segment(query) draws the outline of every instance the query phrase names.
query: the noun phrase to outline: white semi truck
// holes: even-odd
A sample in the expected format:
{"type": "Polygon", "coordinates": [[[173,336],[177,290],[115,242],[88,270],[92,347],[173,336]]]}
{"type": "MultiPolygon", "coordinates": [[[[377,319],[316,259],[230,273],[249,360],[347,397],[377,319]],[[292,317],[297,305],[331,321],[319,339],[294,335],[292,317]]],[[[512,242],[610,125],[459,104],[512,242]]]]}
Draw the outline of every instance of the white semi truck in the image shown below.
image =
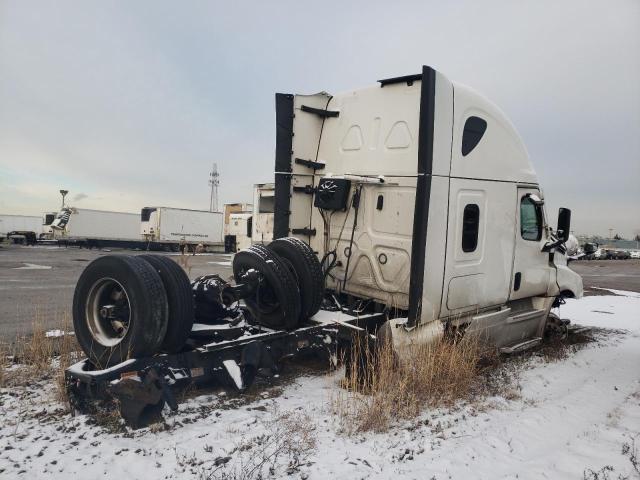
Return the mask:
{"type": "Polygon", "coordinates": [[[472,89],[452,81],[428,66],[420,74],[381,80],[378,85],[339,94],[276,95],[277,142],[276,146],[274,238],[295,236],[309,244],[323,261],[328,289],[336,295],[376,304],[393,312],[384,328],[395,345],[437,338],[447,330],[479,332],[500,348],[520,350],[541,341],[551,308],[565,297],[582,297],[582,278],[568,268],[563,244],[569,237],[570,210],[560,209],[557,228],[554,232],[544,207],[544,197],[526,149],[515,128],[499,108],[472,89]]]}
{"type": "Polygon", "coordinates": [[[241,211],[237,211],[229,214],[229,220],[225,225],[225,252],[237,252],[253,244],[259,244],[266,245],[273,240],[274,205],[275,183],[260,183],[253,186],[253,204],[244,204],[247,208],[241,211]]]}
{"type": "Polygon", "coordinates": [[[141,210],[139,232],[145,241],[169,246],[176,251],[180,245],[187,245],[191,249],[200,244],[210,250],[224,252],[224,214],[220,212],[215,212],[164,207],[146,207],[141,210]]]}
{"type": "Polygon", "coordinates": [[[98,383],[122,394],[123,414],[135,419],[147,408],[162,409],[167,388],[176,370],[195,382],[218,381],[224,371],[239,390],[247,387],[259,371],[272,371],[277,362],[310,348],[323,352],[355,332],[364,340],[393,346],[400,359],[415,361],[409,346],[476,336],[507,354],[537,346],[546,334],[576,332],[550,311],[567,297],[580,298],[583,293],[581,277],[567,267],[566,243],[570,233],[570,210],[561,208],[555,230],[550,225],[542,191],[522,140],[503,112],[478,93],[425,66],[419,74],[380,80],[378,85],[333,95],[322,93],[311,95],[276,94],[276,140],[274,218],[274,238],[267,245],[253,244],[233,257],[234,285],[214,273],[191,281],[169,258],[149,256],[102,256],[87,266],[76,284],[73,309],[74,332],[88,359],[70,368],[67,373],[77,383],[76,395],[91,394],[98,383]],[[145,378],[136,374],[157,364],[157,370],[145,378]],[[159,362],[153,355],[166,351],[159,362]]]}

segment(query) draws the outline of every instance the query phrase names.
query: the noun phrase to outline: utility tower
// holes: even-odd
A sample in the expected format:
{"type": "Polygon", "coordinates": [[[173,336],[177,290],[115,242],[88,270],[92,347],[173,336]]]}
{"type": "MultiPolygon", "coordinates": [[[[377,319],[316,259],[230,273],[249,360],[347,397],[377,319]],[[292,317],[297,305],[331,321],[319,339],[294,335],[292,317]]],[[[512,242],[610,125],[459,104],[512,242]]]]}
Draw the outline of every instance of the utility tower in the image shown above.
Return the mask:
{"type": "Polygon", "coordinates": [[[218,212],[218,187],[220,183],[219,179],[219,175],[216,163],[213,163],[212,171],[210,172],[209,177],[210,177],[208,182],[211,188],[210,201],[210,212],[218,212]]]}

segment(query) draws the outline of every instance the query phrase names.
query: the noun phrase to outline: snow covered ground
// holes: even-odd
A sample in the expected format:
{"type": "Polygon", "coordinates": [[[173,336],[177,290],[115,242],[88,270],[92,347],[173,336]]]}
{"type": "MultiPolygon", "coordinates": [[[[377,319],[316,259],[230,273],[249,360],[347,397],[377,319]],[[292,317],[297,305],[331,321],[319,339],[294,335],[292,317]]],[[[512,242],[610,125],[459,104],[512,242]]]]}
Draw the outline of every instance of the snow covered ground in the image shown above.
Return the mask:
{"type": "Polygon", "coordinates": [[[467,479],[472,478],[571,479],[593,478],[591,471],[599,473],[599,478],[640,478],[628,458],[631,453],[624,445],[640,447],[640,294],[614,291],[615,295],[593,296],[566,303],[559,314],[577,323],[613,330],[564,359],[549,362],[536,355],[526,362],[518,375],[519,397],[493,397],[472,405],[464,404],[452,409],[427,410],[419,419],[396,427],[383,434],[368,433],[351,436],[344,434],[330,407],[341,374],[302,376],[282,388],[270,388],[249,402],[210,393],[186,401],[176,415],[166,415],[166,426],[135,431],[123,430],[116,433],[86,416],[69,416],[53,398],[52,388],[45,381],[28,387],[0,389],[0,478],[130,478],[239,478],[262,466],[259,462],[279,450],[272,473],[274,478],[345,479],[374,478],[467,479]],[[304,445],[316,444],[310,455],[305,455],[304,445]]]}

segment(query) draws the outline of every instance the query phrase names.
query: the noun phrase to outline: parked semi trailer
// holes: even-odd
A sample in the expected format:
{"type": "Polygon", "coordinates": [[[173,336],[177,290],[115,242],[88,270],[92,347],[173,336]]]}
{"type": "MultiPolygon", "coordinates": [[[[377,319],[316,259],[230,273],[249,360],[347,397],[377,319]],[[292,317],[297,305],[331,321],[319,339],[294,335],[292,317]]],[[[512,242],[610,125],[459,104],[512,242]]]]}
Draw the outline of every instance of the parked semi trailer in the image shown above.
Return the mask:
{"type": "Polygon", "coordinates": [[[377,85],[340,94],[276,95],[276,132],[274,238],[268,245],[253,245],[233,256],[234,285],[216,275],[205,275],[191,283],[169,258],[105,256],[88,265],[78,281],[73,306],[74,331],[88,358],[67,370],[67,385],[79,409],[87,398],[117,396],[124,416],[135,422],[151,411],[159,413],[165,402],[177,409],[172,386],[223,380],[243,390],[259,372],[275,372],[279,361],[309,349],[325,353],[354,331],[377,344],[392,345],[400,360],[412,362],[413,345],[477,337],[506,355],[531,348],[551,333],[577,331],[550,311],[567,297],[582,297],[581,277],[568,269],[565,245],[570,233],[570,210],[561,208],[555,230],[549,223],[541,188],[522,140],[503,112],[485,98],[427,66],[418,74],[381,80],[377,85]]]}
{"type": "Polygon", "coordinates": [[[0,217],[0,240],[7,239],[11,239],[18,243],[34,244],[42,232],[42,218],[38,216],[12,215],[1,214],[0,217]]]}
{"type": "Polygon", "coordinates": [[[229,217],[229,221],[226,230],[227,232],[225,236],[225,252],[230,253],[235,253],[252,245],[253,217],[253,213],[232,213],[229,217]]]}
{"type": "Polygon", "coordinates": [[[55,240],[61,245],[71,245],[92,248],[110,247],[133,248],[144,248],[144,243],[139,231],[140,227],[139,215],[133,213],[64,207],[60,211],[50,225],[55,240]]]}
{"type": "Polygon", "coordinates": [[[145,241],[168,246],[176,250],[182,245],[187,245],[191,249],[200,244],[210,250],[224,252],[223,220],[224,214],[220,212],[215,212],[164,207],[146,207],[141,210],[139,232],[145,241]]]}
{"type": "Polygon", "coordinates": [[[265,245],[273,240],[274,205],[275,183],[261,183],[254,185],[253,190],[254,204],[245,204],[245,210],[230,213],[225,225],[225,252],[237,252],[253,244],[260,244],[265,245]]]}

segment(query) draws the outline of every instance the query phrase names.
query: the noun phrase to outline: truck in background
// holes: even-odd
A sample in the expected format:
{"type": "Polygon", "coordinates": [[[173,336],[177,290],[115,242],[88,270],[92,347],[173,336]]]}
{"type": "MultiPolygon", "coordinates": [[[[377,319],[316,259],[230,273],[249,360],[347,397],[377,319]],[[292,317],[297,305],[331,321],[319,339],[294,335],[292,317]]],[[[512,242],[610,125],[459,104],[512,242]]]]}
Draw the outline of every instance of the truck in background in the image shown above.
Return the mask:
{"type": "Polygon", "coordinates": [[[226,231],[225,240],[225,253],[236,253],[252,245],[252,239],[253,213],[232,213],[230,216],[226,231]]]}
{"type": "Polygon", "coordinates": [[[273,240],[274,224],[275,192],[275,183],[254,184],[253,218],[252,243],[267,244],[273,240]]]}
{"type": "Polygon", "coordinates": [[[253,210],[253,204],[249,203],[226,203],[224,206],[224,247],[225,253],[234,253],[240,250],[239,245],[243,245],[242,249],[251,245],[252,214],[253,210]]]}
{"type": "Polygon", "coordinates": [[[177,252],[182,244],[187,246],[191,252],[197,245],[202,244],[207,250],[223,252],[224,248],[223,221],[224,214],[220,212],[215,212],[165,207],[145,207],[141,211],[138,229],[145,243],[161,245],[165,249],[170,249],[177,252]]]}
{"type": "Polygon", "coordinates": [[[42,217],[42,227],[38,239],[40,242],[53,241],[54,239],[54,231],[51,225],[57,216],[57,212],[45,212],[42,217]]]}
{"type": "Polygon", "coordinates": [[[14,215],[1,214],[0,217],[0,240],[7,239],[19,243],[35,244],[42,231],[42,218],[38,216],[14,215]]]}
{"type": "Polygon", "coordinates": [[[273,239],[275,183],[262,183],[254,185],[253,192],[254,204],[226,204],[225,209],[225,253],[235,253],[253,244],[269,244],[273,239]],[[227,206],[237,206],[241,205],[245,208],[240,209],[236,207],[236,211],[227,211],[227,206]]]}
{"type": "Polygon", "coordinates": [[[251,213],[253,210],[253,204],[249,203],[225,203],[224,206],[224,215],[225,235],[226,233],[226,229],[229,224],[230,219],[230,215],[236,213],[251,213]]]}
{"type": "Polygon", "coordinates": [[[50,225],[53,235],[53,239],[58,241],[59,245],[83,246],[91,248],[111,247],[130,248],[144,248],[144,243],[140,234],[140,222],[138,214],[125,212],[120,212],[64,207],[60,211],[50,225]]]}

